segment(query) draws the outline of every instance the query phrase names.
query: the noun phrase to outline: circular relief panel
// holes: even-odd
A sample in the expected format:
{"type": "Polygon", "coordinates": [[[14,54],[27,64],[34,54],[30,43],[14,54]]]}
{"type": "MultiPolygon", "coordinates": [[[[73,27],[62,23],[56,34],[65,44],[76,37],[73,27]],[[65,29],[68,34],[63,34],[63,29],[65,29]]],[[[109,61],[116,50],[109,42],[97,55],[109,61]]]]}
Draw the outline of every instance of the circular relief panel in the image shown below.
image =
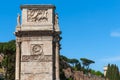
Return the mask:
{"type": "Polygon", "coordinates": [[[37,55],[42,53],[42,47],[39,45],[35,45],[32,47],[32,51],[33,55],[37,55]]]}

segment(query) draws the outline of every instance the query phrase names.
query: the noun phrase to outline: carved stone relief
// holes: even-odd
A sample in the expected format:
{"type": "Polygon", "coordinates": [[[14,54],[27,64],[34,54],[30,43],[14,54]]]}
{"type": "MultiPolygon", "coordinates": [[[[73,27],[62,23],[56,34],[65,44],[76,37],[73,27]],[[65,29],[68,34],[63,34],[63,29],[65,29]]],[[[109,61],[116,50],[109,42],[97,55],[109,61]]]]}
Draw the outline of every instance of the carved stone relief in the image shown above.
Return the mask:
{"type": "Polygon", "coordinates": [[[51,62],[52,60],[52,55],[44,55],[43,51],[42,44],[31,44],[31,48],[30,46],[31,51],[31,55],[22,55],[22,61],[25,62],[34,61],[47,62],[51,62]]]}
{"type": "Polygon", "coordinates": [[[35,45],[31,45],[31,48],[32,52],[31,50],[32,54],[33,55],[43,55],[43,51],[42,46],[38,44],[33,44],[35,45]]]}
{"type": "Polygon", "coordinates": [[[45,9],[41,10],[37,9],[28,9],[27,14],[27,21],[30,22],[44,22],[48,21],[48,11],[45,9]]]}
{"type": "Polygon", "coordinates": [[[52,55],[46,55],[41,59],[39,55],[22,55],[22,62],[37,61],[42,62],[52,62],[52,55]]]}

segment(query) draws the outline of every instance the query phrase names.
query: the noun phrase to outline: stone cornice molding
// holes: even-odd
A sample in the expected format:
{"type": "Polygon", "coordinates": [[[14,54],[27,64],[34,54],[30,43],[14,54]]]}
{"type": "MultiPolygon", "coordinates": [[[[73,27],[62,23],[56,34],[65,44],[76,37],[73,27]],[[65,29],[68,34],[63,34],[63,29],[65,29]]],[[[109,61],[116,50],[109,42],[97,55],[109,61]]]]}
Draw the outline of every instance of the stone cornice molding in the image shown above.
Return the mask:
{"type": "Polygon", "coordinates": [[[22,5],[20,6],[21,10],[24,8],[30,9],[33,8],[41,8],[39,9],[43,8],[41,9],[50,8],[55,9],[56,7],[54,5],[50,4],[49,5],[43,4],[42,5],[36,4],[37,5],[33,4],[29,5],[25,4],[27,5],[22,5]]]}
{"type": "Polygon", "coordinates": [[[15,32],[15,35],[19,37],[22,37],[20,36],[25,37],[38,36],[51,36],[55,33],[52,31],[17,31],[19,32],[15,32]]]}
{"type": "MultiPolygon", "coordinates": [[[[19,37],[23,36],[27,36],[30,37],[30,35],[33,36],[59,36],[61,33],[61,31],[56,31],[58,32],[54,31],[49,31],[45,30],[47,31],[19,31],[15,32],[15,35],[19,37]]],[[[61,37],[60,38],[61,40],[61,37]]]]}

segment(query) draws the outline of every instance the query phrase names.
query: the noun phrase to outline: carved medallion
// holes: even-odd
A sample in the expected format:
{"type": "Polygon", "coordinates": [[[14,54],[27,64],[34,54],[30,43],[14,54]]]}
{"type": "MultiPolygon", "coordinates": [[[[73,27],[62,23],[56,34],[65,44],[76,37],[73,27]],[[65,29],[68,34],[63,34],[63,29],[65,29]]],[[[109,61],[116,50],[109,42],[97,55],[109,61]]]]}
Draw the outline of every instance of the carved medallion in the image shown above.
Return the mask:
{"type": "Polygon", "coordinates": [[[29,9],[27,12],[27,21],[30,22],[44,22],[48,21],[48,11],[43,9],[44,10],[34,9],[29,9]]]}
{"type": "Polygon", "coordinates": [[[31,55],[22,55],[22,60],[23,62],[27,62],[32,61],[33,63],[33,61],[46,62],[52,62],[52,55],[44,55],[43,50],[43,45],[41,44],[31,44],[31,55]]]}
{"type": "Polygon", "coordinates": [[[32,55],[41,55],[43,52],[41,45],[35,44],[37,45],[32,46],[32,55]]]}

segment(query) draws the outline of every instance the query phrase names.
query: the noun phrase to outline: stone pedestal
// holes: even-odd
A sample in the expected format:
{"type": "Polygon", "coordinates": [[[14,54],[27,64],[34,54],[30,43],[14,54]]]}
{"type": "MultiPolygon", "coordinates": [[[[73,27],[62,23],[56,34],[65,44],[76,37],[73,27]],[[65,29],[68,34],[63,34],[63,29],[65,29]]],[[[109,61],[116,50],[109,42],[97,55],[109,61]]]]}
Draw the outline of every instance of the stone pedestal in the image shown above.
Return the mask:
{"type": "Polygon", "coordinates": [[[59,46],[60,36],[60,32],[58,24],[58,17],[55,13],[55,6],[51,5],[23,5],[21,6],[22,14],[22,18],[20,21],[20,15],[18,15],[17,21],[18,25],[16,29],[15,36],[16,34],[16,73],[15,80],[60,80],[59,75],[59,46]],[[21,25],[20,23],[21,21],[21,25]]]}

